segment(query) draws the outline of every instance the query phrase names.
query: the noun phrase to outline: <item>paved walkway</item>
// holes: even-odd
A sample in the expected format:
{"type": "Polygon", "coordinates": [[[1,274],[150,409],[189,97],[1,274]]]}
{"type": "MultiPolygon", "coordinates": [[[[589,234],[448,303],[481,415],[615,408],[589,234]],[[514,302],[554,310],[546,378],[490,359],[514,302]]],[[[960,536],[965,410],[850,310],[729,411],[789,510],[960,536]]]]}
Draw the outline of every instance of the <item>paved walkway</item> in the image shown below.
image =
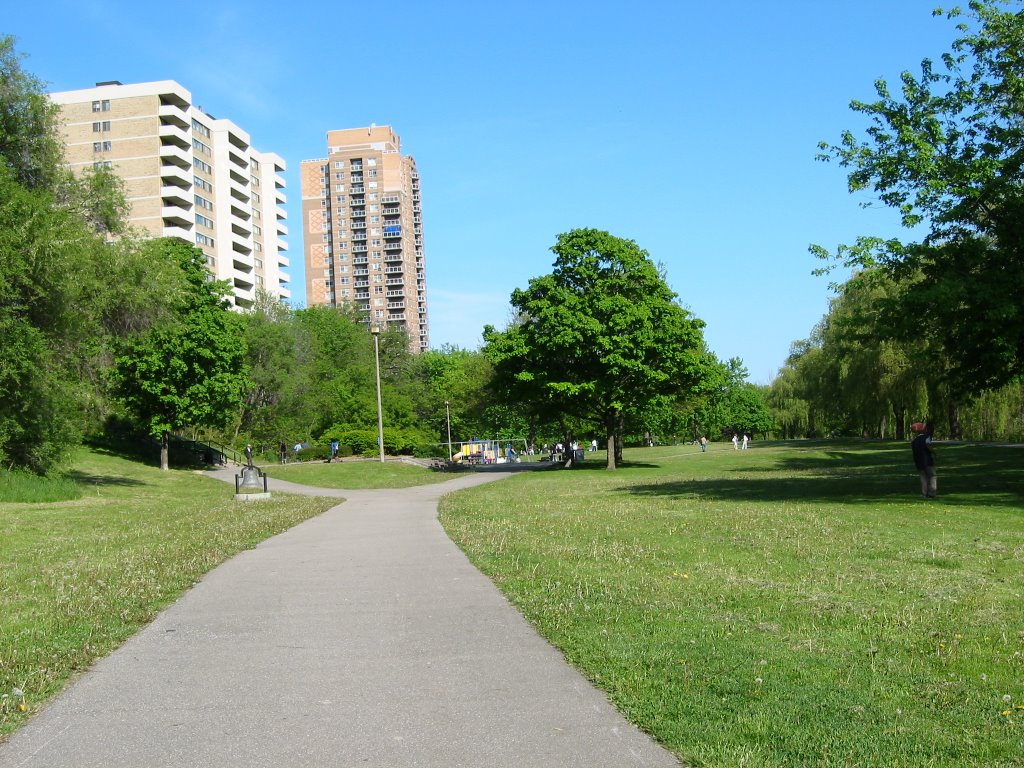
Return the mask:
{"type": "Polygon", "coordinates": [[[676,759],[626,722],[584,678],[564,662],[445,535],[436,518],[438,499],[447,492],[507,477],[500,473],[462,475],[442,484],[383,491],[324,491],[271,480],[271,489],[343,497],[348,501],[230,560],[209,575],[115,653],[100,662],[0,748],[0,767],[99,768],[343,766],[487,768],[677,766],[676,759]]]}

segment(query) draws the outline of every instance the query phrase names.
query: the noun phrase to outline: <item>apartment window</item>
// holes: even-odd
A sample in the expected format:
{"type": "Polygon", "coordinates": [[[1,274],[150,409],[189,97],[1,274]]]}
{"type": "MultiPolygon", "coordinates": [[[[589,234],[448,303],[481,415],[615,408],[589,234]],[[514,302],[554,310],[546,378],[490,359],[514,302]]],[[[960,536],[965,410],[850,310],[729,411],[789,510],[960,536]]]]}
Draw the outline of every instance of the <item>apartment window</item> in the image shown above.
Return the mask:
{"type": "Polygon", "coordinates": [[[199,195],[194,195],[195,204],[207,210],[213,210],[214,206],[212,202],[206,199],[199,195]]]}
{"type": "Polygon", "coordinates": [[[345,288],[342,292],[342,296],[346,298],[350,296],[350,290],[346,289],[345,288]]]}
{"type": "Polygon", "coordinates": [[[368,166],[376,166],[376,159],[374,158],[367,158],[366,162],[368,166]]]}
{"type": "Polygon", "coordinates": [[[255,251],[259,252],[263,252],[263,247],[261,243],[255,241],[254,246],[255,251]]]}
{"type": "Polygon", "coordinates": [[[193,164],[194,168],[206,172],[204,173],[212,174],[213,170],[211,166],[205,162],[198,158],[193,158],[193,164]]]}
{"type": "Polygon", "coordinates": [[[214,239],[205,235],[200,233],[196,233],[195,238],[196,243],[200,245],[204,245],[210,247],[214,247],[214,239]]]}
{"type": "Polygon", "coordinates": [[[344,265],[340,266],[339,271],[344,274],[346,274],[349,272],[349,268],[347,265],[344,265]]]}
{"type": "Polygon", "coordinates": [[[253,159],[252,161],[251,159],[251,166],[254,171],[259,172],[261,166],[258,160],[253,159]]]}
{"type": "Polygon", "coordinates": [[[369,200],[371,201],[375,201],[379,198],[377,193],[370,193],[369,196],[369,200]]]}
{"type": "Polygon", "coordinates": [[[346,285],[350,284],[350,278],[346,277],[342,277],[339,281],[341,285],[346,285]]]}
{"type": "Polygon", "coordinates": [[[344,184],[337,184],[334,191],[337,193],[344,192],[345,188],[344,184]]]}
{"type": "Polygon", "coordinates": [[[371,205],[370,208],[371,213],[374,212],[378,212],[379,210],[379,206],[375,205],[371,205]]]}
{"type": "Polygon", "coordinates": [[[253,225],[253,231],[254,235],[262,235],[262,229],[261,227],[257,225],[253,225]]]}
{"type": "Polygon", "coordinates": [[[372,265],[373,270],[375,271],[379,271],[382,269],[382,265],[380,263],[376,263],[372,265]]]}
{"type": "Polygon", "coordinates": [[[348,248],[348,243],[343,242],[339,244],[339,249],[342,250],[347,250],[348,248]]]}
{"type": "Polygon", "coordinates": [[[334,166],[337,169],[343,169],[345,164],[343,160],[337,160],[339,161],[335,161],[334,166]]]}
{"type": "Polygon", "coordinates": [[[379,223],[380,221],[380,217],[378,216],[371,216],[371,223],[379,223]]]}
{"type": "Polygon", "coordinates": [[[210,137],[211,133],[209,128],[194,118],[192,121],[192,126],[193,130],[200,134],[208,138],[210,137]]]}
{"type": "Polygon", "coordinates": [[[112,169],[112,161],[95,161],[93,165],[94,170],[105,169],[112,169]]]}
{"type": "Polygon", "coordinates": [[[375,259],[379,259],[382,255],[381,251],[373,251],[371,256],[375,259]]]}
{"type": "Polygon", "coordinates": [[[264,263],[262,259],[258,258],[254,260],[255,267],[261,269],[264,267],[264,263]]]}
{"type": "Polygon", "coordinates": [[[212,154],[210,147],[198,139],[193,138],[192,143],[195,150],[199,152],[208,156],[212,154]]]}
{"type": "Polygon", "coordinates": [[[336,198],[336,202],[342,205],[345,201],[345,196],[343,195],[338,195],[336,198]]]}
{"type": "Polygon", "coordinates": [[[111,127],[110,121],[103,121],[101,122],[92,122],[92,130],[95,134],[95,132],[105,132],[110,131],[111,127]]]}
{"type": "Polygon", "coordinates": [[[377,176],[377,169],[373,169],[368,172],[368,176],[371,178],[376,178],[377,176]]]}
{"type": "Polygon", "coordinates": [[[92,112],[100,112],[101,110],[101,102],[97,100],[92,102],[92,112]]]}
{"type": "Polygon", "coordinates": [[[93,153],[102,151],[102,142],[93,142],[93,153]]]}
{"type": "Polygon", "coordinates": [[[194,185],[199,188],[205,191],[209,192],[213,192],[213,187],[211,183],[204,179],[198,176],[194,176],[194,185]]]}
{"type": "Polygon", "coordinates": [[[212,229],[214,226],[213,220],[196,212],[195,217],[195,223],[212,229]]]}
{"type": "Polygon", "coordinates": [[[344,172],[336,172],[334,176],[336,181],[340,181],[344,179],[344,172]]]}
{"type": "Polygon", "coordinates": [[[378,183],[374,181],[375,182],[369,182],[368,185],[370,189],[374,189],[378,188],[378,183]]]}
{"type": "Polygon", "coordinates": [[[256,281],[257,285],[262,285],[264,284],[264,280],[262,276],[260,275],[256,275],[256,281]]]}
{"type": "Polygon", "coordinates": [[[252,194],[252,198],[253,202],[257,204],[261,202],[261,196],[259,193],[253,192],[252,194]]]}
{"type": "Polygon", "coordinates": [[[251,186],[256,187],[260,186],[260,182],[259,178],[255,176],[251,176],[250,178],[251,186]]]}

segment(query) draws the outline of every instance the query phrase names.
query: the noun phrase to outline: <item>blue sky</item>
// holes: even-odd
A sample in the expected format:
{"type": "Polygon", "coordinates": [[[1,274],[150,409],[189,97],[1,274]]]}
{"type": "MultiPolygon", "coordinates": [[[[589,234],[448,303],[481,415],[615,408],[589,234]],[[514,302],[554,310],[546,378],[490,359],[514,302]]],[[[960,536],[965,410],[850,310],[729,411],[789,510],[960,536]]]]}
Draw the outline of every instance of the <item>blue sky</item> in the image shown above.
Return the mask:
{"type": "Polygon", "coordinates": [[[328,129],[392,124],[421,173],[431,344],[477,348],[485,322],[502,328],[510,318],[509,294],[551,269],[555,235],[579,227],[595,227],[635,241],[665,267],[670,285],[689,309],[706,323],[705,338],[719,358],[741,357],[755,383],[768,383],[783,364],[792,341],[806,338],[827,309],[829,279],[810,274],[819,265],[806,249],[811,242],[833,248],[862,234],[895,235],[898,221],[892,213],[848,194],[843,169],[815,161],[818,140],[837,141],[842,131],[862,124],[847,106],[852,98],[872,99],[875,78],[898,79],[899,73],[947,50],[955,32],[950,22],[930,16],[936,0],[784,0],[780,2],[606,2],[602,0],[499,3],[393,0],[387,3],[269,2],[140,3],[119,0],[12,3],[0,17],[0,34],[13,34],[30,70],[56,91],[89,87],[98,81],[177,80],[209,113],[230,119],[251,134],[253,145],[287,160],[292,288],[296,305],[305,305],[298,172],[300,160],[325,156],[328,129]]]}

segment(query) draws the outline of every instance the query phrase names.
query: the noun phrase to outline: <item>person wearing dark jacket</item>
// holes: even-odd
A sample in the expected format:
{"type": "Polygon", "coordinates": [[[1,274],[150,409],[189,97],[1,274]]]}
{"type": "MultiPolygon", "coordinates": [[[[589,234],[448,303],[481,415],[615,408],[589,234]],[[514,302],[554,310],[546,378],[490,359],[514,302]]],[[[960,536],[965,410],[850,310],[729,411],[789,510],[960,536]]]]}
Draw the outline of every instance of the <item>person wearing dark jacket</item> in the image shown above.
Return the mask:
{"type": "Polygon", "coordinates": [[[932,438],[933,434],[933,425],[929,422],[924,424],[924,429],[911,441],[911,445],[914,462],[921,479],[921,492],[923,498],[935,498],[937,494],[937,478],[934,451],[932,438]]]}

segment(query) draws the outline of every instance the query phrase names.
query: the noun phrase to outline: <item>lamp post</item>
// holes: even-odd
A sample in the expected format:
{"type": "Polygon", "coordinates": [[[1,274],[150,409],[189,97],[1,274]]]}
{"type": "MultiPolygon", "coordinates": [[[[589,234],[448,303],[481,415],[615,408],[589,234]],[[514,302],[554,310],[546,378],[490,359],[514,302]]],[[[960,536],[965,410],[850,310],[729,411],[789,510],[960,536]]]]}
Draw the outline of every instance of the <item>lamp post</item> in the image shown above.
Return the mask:
{"type": "Polygon", "coordinates": [[[377,325],[372,325],[371,331],[374,341],[375,363],[376,392],[377,404],[378,430],[378,439],[380,462],[384,464],[385,458],[384,449],[383,426],[382,411],[381,388],[379,353],[379,343],[380,327],[377,325]]]}
{"type": "Polygon", "coordinates": [[[452,447],[451,434],[450,411],[449,401],[445,400],[446,412],[447,427],[448,443],[448,452],[449,462],[452,462],[452,447]]]}

